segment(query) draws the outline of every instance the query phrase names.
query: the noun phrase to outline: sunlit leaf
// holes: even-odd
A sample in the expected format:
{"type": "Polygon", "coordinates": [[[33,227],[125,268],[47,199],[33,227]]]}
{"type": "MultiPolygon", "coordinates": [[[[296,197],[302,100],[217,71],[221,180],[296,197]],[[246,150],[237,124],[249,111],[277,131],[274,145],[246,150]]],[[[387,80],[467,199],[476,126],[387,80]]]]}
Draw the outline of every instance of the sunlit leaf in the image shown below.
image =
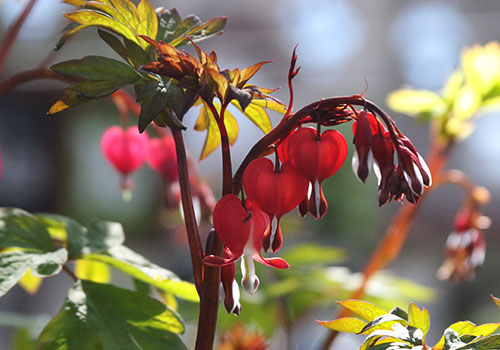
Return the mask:
{"type": "Polygon", "coordinates": [[[158,27],[158,18],[156,14],[155,10],[151,4],[146,0],[141,0],[137,7],[137,10],[139,18],[139,22],[136,27],[136,31],[138,34],[142,34],[152,38],[156,38],[158,27]]]}
{"type": "Polygon", "coordinates": [[[105,80],[113,80],[133,82],[139,79],[140,77],[136,71],[128,65],[113,59],[101,56],[86,56],[85,58],[65,61],[51,66],[51,70],[61,74],[83,79],[88,80],[100,81],[105,80]]]}
{"type": "Polygon", "coordinates": [[[260,106],[255,103],[256,99],[252,99],[249,105],[243,111],[240,105],[235,100],[232,104],[238,108],[241,112],[266,134],[272,130],[272,125],[269,117],[267,113],[264,108],[260,106]]]}
{"type": "Polygon", "coordinates": [[[32,274],[36,277],[48,277],[59,273],[63,265],[67,260],[68,255],[66,249],[62,248],[54,252],[38,253],[29,253],[22,251],[16,251],[0,253],[0,296],[2,296],[8,292],[24,275],[31,267],[32,274]]]}
{"type": "Polygon", "coordinates": [[[475,327],[470,334],[475,336],[479,336],[484,337],[492,334],[500,327],[500,323],[485,323],[487,324],[482,324],[475,327]]]}
{"type": "MultiPolygon", "coordinates": [[[[184,31],[180,30],[177,30],[166,41],[173,46],[181,46],[187,43],[188,41],[186,37],[188,37],[194,42],[198,42],[206,39],[210,37],[215,35],[220,34],[226,23],[226,17],[222,16],[221,17],[217,17],[203,23],[199,24],[193,24],[197,21],[195,19],[191,22],[193,25],[188,29],[184,31]]],[[[186,20],[190,18],[188,17],[180,23],[180,28],[186,20]]],[[[195,15],[199,22],[201,22],[195,15]]],[[[184,26],[188,28],[188,25],[184,26]]]]}
{"type": "Polygon", "coordinates": [[[339,304],[348,309],[365,320],[369,322],[378,317],[389,313],[387,311],[371,303],[365,301],[359,300],[346,300],[338,302],[339,304]]]}
{"type": "Polygon", "coordinates": [[[29,249],[34,249],[47,252],[53,250],[54,246],[50,235],[47,229],[47,225],[37,217],[23,210],[15,208],[0,208],[0,248],[9,248],[13,247],[29,249]]]}
{"type": "Polygon", "coordinates": [[[176,333],[184,332],[184,326],[179,316],[173,311],[160,302],[143,294],[105,284],[100,284],[82,280],[70,289],[67,299],[59,312],[49,323],[41,333],[38,342],[40,350],[88,350],[92,349],[113,350],[130,350],[187,349],[176,333]]]}
{"type": "Polygon", "coordinates": [[[428,331],[430,327],[430,319],[428,311],[424,307],[421,311],[414,303],[410,303],[408,309],[408,317],[409,325],[416,328],[421,329],[425,335],[428,331]]]}
{"type": "Polygon", "coordinates": [[[254,105],[258,106],[284,114],[286,113],[286,106],[280,102],[276,101],[277,100],[258,98],[253,98],[250,105],[254,105]]]}
{"type": "Polygon", "coordinates": [[[390,108],[397,112],[406,114],[410,116],[416,116],[422,113],[430,113],[434,116],[437,116],[445,112],[447,107],[446,104],[440,96],[428,90],[399,89],[389,94],[387,98],[387,103],[390,108]]]}
{"type": "MultiPolygon", "coordinates": [[[[195,125],[195,130],[202,131],[207,130],[207,134],[200,158],[201,161],[218,148],[221,142],[220,132],[216,121],[213,115],[207,106],[203,104],[198,118],[195,125]]],[[[226,108],[224,115],[224,123],[228,136],[229,141],[232,146],[235,143],[239,132],[239,126],[234,116],[226,108]]],[[[221,106],[215,103],[214,105],[220,115],[221,106]]]]}
{"type": "Polygon", "coordinates": [[[480,106],[482,100],[480,95],[476,88],[471,85],[465,85],[458,91],[455,97],[452,108],[453,118],[458,118],[462,120],[465,120],[473,116],[477,111],[480,106]]]}
{"type": "Polygon", "coordinates": [[[192,283],[180,280],[174,273],[159,266],[151,262],[127,248],[123,246],[111,248],[107,254],[93,254],[85,255],[84,258],[90,260],[104,263],[121,271],[141,281],[145,282],[165,291],[172,293],[178,297],[186,300],[196,302],[200,300],[195,287],[192,283]]]}
{"type": "MultiPolygon", "coordinates": [[[[473,323],[469,321],[460,321],[450,325],[448,329],[450,329],[457,333],[458,335],[469,334],[475,329],[476,325],[473,323]]],[[[435,350],[442,350],[445,342],[445,335],[443,335],[436,345],[432,348],[435,350]]]]}
{"type": "Polygon", "coordinates": [[[366,324],[367,323],[356,318],[349,317],[340,318],[332,321],[315,321],[318,323],[330,329],[341,332],[353,333],[357,334],[363,329],[366,324]]]}
{"type": "Polygon", "coordinates": [[[464,78],[463,73],[459,71],[456,71],[452,73],[452,74],[449,78],[442,91],[443,97],[448,103],[452,102],[455,98],[456,95],[460,89],[464,82],[464,78]]]}
{"type": "Polygon", "coordinates": [[[21,279],[18,282],[21,287],[30,294],[36,294],[40,287],[42,282],[42,278],[37,276],[33,276],[32,272],[31,274],[31,269],[28,269],[21,279]]]}
{"type": "Polygon", "coordinates": [[[467,49],[462,53],[461,60],[461,67],[467,81],[467,83],[474,87],[475,90],[485,95],[496,85],[500,84],[500,44],[496,42],[491,42],[483,46],[477,45],[467,49]]]}
{"type": "Polygon", "coordinates": [[[106,283],[110,281],[110,272],[109,267],[105,264],[100,262],[83,259],[76,260],[75,269],[75,274],[78,278],[87,280],[98,283],[106,283]]]}

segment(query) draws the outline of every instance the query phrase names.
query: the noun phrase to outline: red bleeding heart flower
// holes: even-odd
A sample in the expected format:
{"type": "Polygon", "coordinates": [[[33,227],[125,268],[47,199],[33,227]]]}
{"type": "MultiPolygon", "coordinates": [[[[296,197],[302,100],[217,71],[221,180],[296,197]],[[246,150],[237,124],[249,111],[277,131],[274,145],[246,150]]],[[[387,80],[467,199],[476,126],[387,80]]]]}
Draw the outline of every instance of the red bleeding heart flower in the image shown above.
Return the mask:
{"type": "Polygon", "coordinates": [[[379,191],[378,199],[380,206],[393,199],[400,201],[404,197],[412,203],[416,203],[423,192],[423,188],[432,185],[431,174],[424,160],[408,138],[395,128],[393,136],[387,129],[374,115],[363,110],[358,113],[357,120],[353,125],[354,143],[356,147],[352,161],[353,169],[360,181],[364,182],[368,176],[369,168],[373,165],[374,171],[378,179],[379,191]],[[394,163],[394,157],[398,160],[397,164],[394,163]]]}
{"type": "Polygon", "coordinates": [[[271,246],[274,253],[282,246],[282,235],[279,223],[281,217],[299,205],[299,204],[307,194],[308,188],[308,181],[289,161],[285,161],[281,166],[276,169],[272,161],[266,158],[259,158],[252,161],[247,167],[243,175],[243,185],[246,194],[250,200],[258,205],[269,216],[271,223],[271,230],[264,236],[263,245],[265,252],[271,246]]]}
{"type": "Polygon", "coordinates": [[[280,258],[264,258],[261,254],[263,236],[269,229],[269,219],[266,214],[250,201],[245,201],[246,209],[242,204],[239,198],[235,194],[230,194],[222,197],[216,205],[213,214],[213,221],[215,230],[217,235],[229,250],[232,256],[231,258],[218,257],[212,255],[208,256],[203,259],[204,263],[208,265],[223,266],[231,263],[243,256],[246,267],[242,282],[245,289],[251,293],[255,292],[259,284],[259,280],[255,274],[254,260],[264,265],[281,269],[289,268],[288,262],[280,258]]]}
{"type": "Polygon", "coordinates": [[[317,219],[323,217],[327,210],[327,203],[322,190],[322,182],[337,172],[343,164],[347,155],[347,143],[342,134],[334,130],[328,130],[322,133],[319,138],[315,128],[307,127],[298,130],[291,136],[288,147],[288,151],[291,163],[309,180],[312,186],[311,194],[308,203],[308,208],[312,215],[317,219]]]}
{"type": "Polygon", "coordinates": [[[166,135],[161,138],[153,138],[150,140],[150,144],[148,162],[151,168],[161,174],[165,181],[172,183],[178,179],[177,161],[175,143],[173,137],[169,135],[166,135]]]}
{"type": "MultiPolygon", "coordinates": [[[[122,128],[114,125],[106,130],[101,139],[101,149],[104,155],[114,168],[126,178],[131,173],[139,169],[147,157],[148,155],[149,140],[147,134],[140,134],[137,127],[130,127],[125,130],[122,128]]],[[[124,181],[121,186],[130,187],[130,184],[124,181]]]]}

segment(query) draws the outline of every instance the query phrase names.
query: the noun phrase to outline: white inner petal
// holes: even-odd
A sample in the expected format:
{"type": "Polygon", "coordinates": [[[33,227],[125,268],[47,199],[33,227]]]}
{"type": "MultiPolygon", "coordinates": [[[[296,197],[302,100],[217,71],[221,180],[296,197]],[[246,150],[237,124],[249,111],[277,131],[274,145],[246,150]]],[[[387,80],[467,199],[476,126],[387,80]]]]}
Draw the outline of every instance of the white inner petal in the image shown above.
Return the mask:
{"type": "Polygon", "coordinates": [[[320,218],[320,185],[318,180],[317,179],[314,183],[315,202],[316,208],[316,217],[320,218]]]}

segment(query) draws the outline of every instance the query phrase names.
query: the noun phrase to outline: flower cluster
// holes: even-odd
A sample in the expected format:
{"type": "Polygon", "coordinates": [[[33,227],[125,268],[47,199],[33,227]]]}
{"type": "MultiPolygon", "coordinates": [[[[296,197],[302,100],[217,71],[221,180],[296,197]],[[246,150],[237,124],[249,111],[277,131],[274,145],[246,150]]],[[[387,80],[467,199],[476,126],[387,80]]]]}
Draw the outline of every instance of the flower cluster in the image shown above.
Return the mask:
{"type": "MultiPolygon", "coordinates": [[[[147,133],[139,133],[136,126],[125,129],[118,126],[112,126],[105,131],[101,139],[101,150],[107,160],[117,172],[121,173],[122,179],[120,188],[123,190],[129,190],[133,187],[133,183],[130,179],[130,175],[139,169],[147,160],[149,167],[162,176],[165,184],[165,205],[169,208],[177,208],[180,203],[180,189],[178,179],[177,159],[174,139],[170,134],[164,133],[159,137],[148,138],[147,133]]],[[[198,199],[198,213],[202,210],[211,213],[215,205],[212,191],[208,185],[193,175],[190,180],[194,198],[198,199]]]]}
{"type": "Polygon", "coordinates": [[[484,221],[489,221],[486,217],[482,216],[475,207],[466,205],[461,209],[455,218],[454,225],[454,229],[449,235],[447,239],[445,248],[447,257],[437,274],[440,279],[447,279],[451,278],[457,281],[471,280],[475,275],[476,270],[481,267],[484,261],[486,245],[483,233],[481,229],[488,226],[484,221]]]}
{"type": "Polygon", "coordinates": [[[400,201],[405,197],[410,203],[416,203],[423,192],[424,187],[431,186],[432,182],[430,171],[424,159],[418,152],[410,140],[405,136],[393,125],[391,132],[378,120],[374,114],[362,110],[357,115],[356,121],[353,126],[355,150],[352,160],[352,165],[354,172],[360,181],[365,182],[372,165],[378,180],[379,192],[378,199],[380,206],[394,199],[400,201]],[[397,164],[393,161],[397,158],[397,164]]]}

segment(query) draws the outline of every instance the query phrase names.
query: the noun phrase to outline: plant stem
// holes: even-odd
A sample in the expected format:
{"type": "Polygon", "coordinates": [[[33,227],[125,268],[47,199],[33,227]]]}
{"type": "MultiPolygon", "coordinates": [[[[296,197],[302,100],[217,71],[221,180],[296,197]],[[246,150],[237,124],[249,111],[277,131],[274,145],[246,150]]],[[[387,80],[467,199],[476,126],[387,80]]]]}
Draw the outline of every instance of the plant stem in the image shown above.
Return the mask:
{"type": "Polygon", "coordinates": [[[172,132],[176,147],[176,151],[178,167],[179,181],[181,192],[181,199],[183,210],[191,257],[195,284],[199,294],[202,294],[202,265],[203,251],[200,238],[198,226],[193,206],[191,190],[189,178],[187,158],[182,133],[179,129],[172,128],[172,132]]]}
{"type": "MultiPolygon", "coordinates": [[[[197,350],[212,350],[215,338],[219,303],[220,267],[214,267],[204,266],[204,278],[202,292],[200,296],[200,311],[198,323],[198,329],[195,348],[197,350]]],[[[224,113],[227,106],[222,105],[220,116],[212,102],[207,102],[207,104],[217,122],[220,131],[221,141],[223,174],[222,195],[233,193],[233,186],[232,169],[229,138],[224,123],[224,113]]],[[[211,250],[206,252],[207,255],[211,255],[222,256],[223,245],[218,236],[214,234],[211,250]]]]}
{"type": "MultiPolygon", "coordinates": [[[[367,285],[370,279],[375,273],[389,264],[397,258],[407,237],[415,216],[420,206],[423,199],[435,185],[427,189],[415,205],[407,202],[401,207],[388,227],[382,240],[368,262],[363,271],[363,278],[361,284],[356,291],[353,292],[348,299],[359,299],[363,297],[367,285]]],[[[427,158],[429,167],[435,184],[438,183],[453,145],[452,141],[442,146],[435,141],[432,145],[427,158]]],[[[339,332],[331,330],[320,349],[328,350],[336,338],[339,332]]],[[[350,311],[346,309],[342,309],[335,318],[346,317],[350,315],[350,311]]]]}
{"type": "Polygon", "coordinates": [[[5,36],[5,38],[0,48],[0,77],[3,71],[6,59],[9,53],[11,48],[15,41],[19,32],[37,0],[30,0],[22,12],[17,19],[15,23],[10,27],[5,36]]]}
{"type": "Polygon", "coordinates": [[[19,85],[29,82],[33,80],[44,79],[58,80],[68,82],[76,82],[81,80],[62,75],[45,68],[35,68],[37,69],[28,70],[18,73],[1,82],[0,83],[0,95],[1,95],[18,86],[19,85]]]}
{"type": "Polygon", "coordinates": [[[73,281],[77,282],[78,280],[78,278],[72,270],[66,265],[62,265],[62,269],[73,279],[73,281]]]}

